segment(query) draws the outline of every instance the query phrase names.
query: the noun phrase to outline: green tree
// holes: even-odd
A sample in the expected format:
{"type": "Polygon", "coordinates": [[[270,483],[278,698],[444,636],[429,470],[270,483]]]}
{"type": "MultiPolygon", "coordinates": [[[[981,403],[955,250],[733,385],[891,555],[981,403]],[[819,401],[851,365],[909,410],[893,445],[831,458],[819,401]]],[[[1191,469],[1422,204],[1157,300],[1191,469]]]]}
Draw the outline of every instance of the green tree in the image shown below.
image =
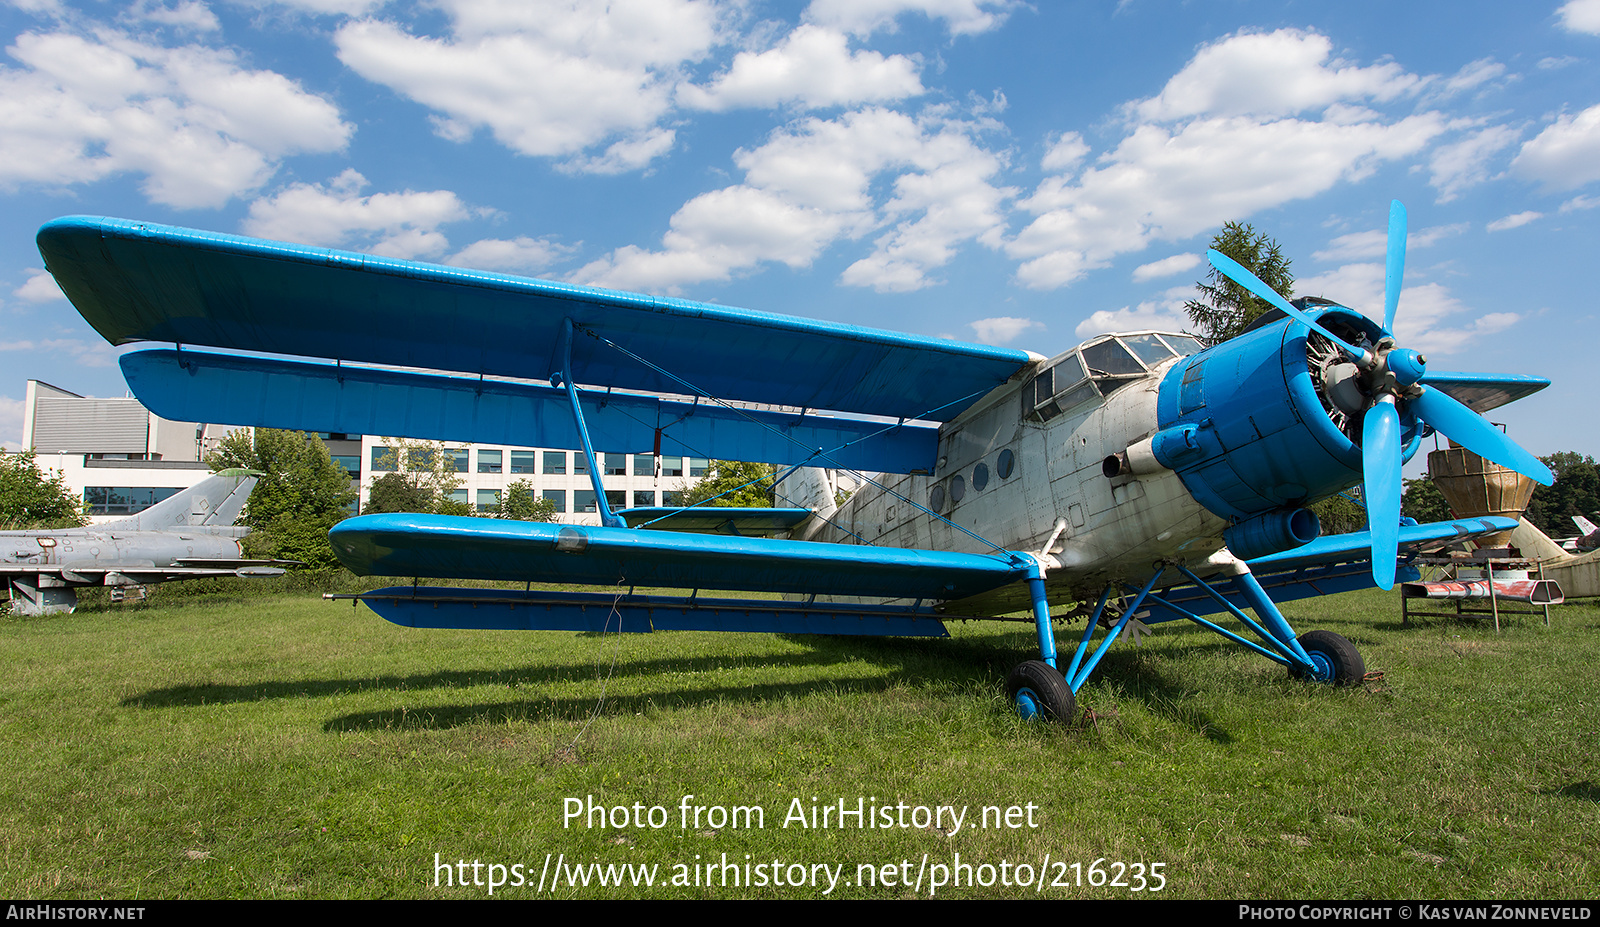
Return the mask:
{"type": "Polygon", "coordinates": [[[1435,483],[1428,477],[1417,479],[1404,480],[1405,491],[1402,497],[1401,508],[1402,515],[1416,519],[1420,523],[1425,523],[1450,520],[1453,516],[1445,496],[1435,483]]]}
{"type": "Polygon", "coordinates": [[[447,446],[441,442],[386,438],[387,451],[375,461],[394,471],[374,482],[362,513],[395,512],[419,512],[452,515],[474,515],[472,504],[453,498],[463,483],[454,465],[467,448],[447,446]],[[374,504],[374,493],[378,493],[378,502],[374,504]]]}
{"type": "Polygon", "coordinates": [[[406,512],[429,513],[434,511],[435,501],[431,491],[415,482],[406,475],[395,472],[376,478],[369,489],[367,501],[362,507],[361,514],[398,513],[406,512]]]}
{"type": "MultiPolygon", "coordinates": [[[[1238,335],[1256,318],[1272,306],[1214,268],[1208,274],[1211,283],[1196,282],[1201,298],[1185,302],[1185,310],[1194,324],[1194,332],[1209,344],[1216,344],[1238,335]]],[[[1227,223],[1212,240],[1210,247],[1240,263],[1286,299],[1292,296],[1294,279],[1290,271],[1290,261],[1284,257],[1277,242],[1265,234],[1256,232],[1251,224],[1234,221],[1227,223]]]]}
{"type": "Polygon", "coordinates": [[[1571,452],[1558,452],[1540,459],[1552,470],[1556,481],[1550,486],[1536,486],[1526,513],[1528,521],[1552,537],[1569,537],[1578,532],[1570,517],[1577,515],[1590,516],[1600,510],[1600,469],[1592,457],[1571,452]]]}
{"type": "Polygon", "coordinates": [[[242,520],[254,530],[244,540],[245,549],[251,556],[302,561],[310,569],[332,569],[339,565],[328,541],[328,529],[350,514],[358,497],[346,471],[332,461],[322,440],[302,432],[267,429],[242,429],[226,436],[207,462],[214,471],[237,467],[264,472],[250,498],[242,520]]]}
{"type": "Polygon", "coordinates": [[[65,484],[60,473],[46,476],[38,467],[35,455],[31,450],[13,453],[0,450],[0,525],[10,529],[26,529],[80,527],[86,523],[82,501],[75,498],[65,484]]]}
{"type": "Polygon", "coordinates": [[[683,505],[690,506],[711,500],[706,503],[713,506],[762,508],[772,506],[774,468],[767,464],[712,460],[707,476],[683,492],[683,505]]]}
{"type": "Polygon", "coordinates": [[[556,509],[554,501],[538,497],[531,482],[526,480],[516,480],[509,484],[502,493],[497,507],[494,513],[498,518],[539,522],[552,522],[556,520],[556,509]]]}
{"type": "MultiPolygon", "coordinates": [[[[1337,494],[1308,506],[1318,517],[1322,535],[1343,534],[1363,530],[1367,527],[1366,509],[1363,505],[1348,498],[1344,495],[1337,494]]],[[[1352,493],[1358,493],[1360,489],[1352,489],[1352,493]]]]}

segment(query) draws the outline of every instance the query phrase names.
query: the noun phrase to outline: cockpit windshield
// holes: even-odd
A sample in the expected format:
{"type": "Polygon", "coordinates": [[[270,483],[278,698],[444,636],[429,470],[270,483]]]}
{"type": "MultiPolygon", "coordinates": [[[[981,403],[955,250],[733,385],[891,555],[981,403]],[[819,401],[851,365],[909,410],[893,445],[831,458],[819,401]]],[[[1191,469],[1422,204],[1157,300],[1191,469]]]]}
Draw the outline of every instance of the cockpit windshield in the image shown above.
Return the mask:
{"type": "Polygon", "coordinates": [[[1204,347],[1191,336],[1157,332],[1137,333],[1096,337],[1055,360],[1025,385],[1022,394],[1024,419],[1046,421],[1071,411],[1086,402],[1106,396],[1118,389],[1145,376],[1149,371],[1173,358],[1196,353],[1204,347]]]}

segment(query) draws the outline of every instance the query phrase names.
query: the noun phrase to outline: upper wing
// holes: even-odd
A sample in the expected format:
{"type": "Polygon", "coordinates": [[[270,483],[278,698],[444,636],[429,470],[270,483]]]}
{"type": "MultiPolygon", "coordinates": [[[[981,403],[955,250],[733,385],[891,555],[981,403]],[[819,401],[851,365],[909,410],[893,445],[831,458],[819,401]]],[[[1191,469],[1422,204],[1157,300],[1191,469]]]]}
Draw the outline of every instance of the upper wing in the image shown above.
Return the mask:
{"type": "Polygon", "coordinates": [[[108,218],[68,217],[46,224],[37,239],[47,267],[86,320],[114,345],[144,340],[546,381],[562,364],[557,350],[567,320],[578,333],[571,346],[573,382],[655,393],[701,393],[726,399],[892,417],[948,420],[1030,362],[1025,352],[706,304],[108,218]]]}

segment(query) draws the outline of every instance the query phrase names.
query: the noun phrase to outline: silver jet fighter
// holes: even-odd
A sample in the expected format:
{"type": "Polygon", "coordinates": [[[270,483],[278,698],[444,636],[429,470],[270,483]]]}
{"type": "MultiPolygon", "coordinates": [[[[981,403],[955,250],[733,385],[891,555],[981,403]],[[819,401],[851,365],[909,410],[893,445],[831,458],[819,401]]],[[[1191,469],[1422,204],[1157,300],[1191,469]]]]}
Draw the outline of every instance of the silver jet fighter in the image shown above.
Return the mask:
{"type": "Polygon", "coordinates": [[[0,532],[0,574],[7,582],[13,614],[32,616],[73,611],[77,604],[77,588],[93,586],[130,587],[176,580],[223,576],[278,576],[292,562],[243,559],[240,541],[251,529],[234,525],[261,474],[235,468],[218,473],[140,513],[119,520],[82,528],[0,532]]]}

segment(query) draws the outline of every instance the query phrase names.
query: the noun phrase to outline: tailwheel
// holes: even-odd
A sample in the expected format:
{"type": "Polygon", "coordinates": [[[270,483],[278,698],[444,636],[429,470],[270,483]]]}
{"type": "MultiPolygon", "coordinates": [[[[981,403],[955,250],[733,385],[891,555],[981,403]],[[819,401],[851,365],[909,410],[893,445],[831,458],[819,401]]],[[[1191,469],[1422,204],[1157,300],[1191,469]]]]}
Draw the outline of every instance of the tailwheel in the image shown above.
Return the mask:
{"type": "Polygon", "coordinates": [[[1301,668],[1291,667],[1290,673],[1294,678],[1329,683],[1339,687],[1359,684],[1365,676],[1364,662],[1354,645],[1345,638],[1333,632],[1318,630],[1301,635],[1298,640],[1311,660],[1313,671],[1307,671],[1301,668]]]}
{"type": "Polygon", "coordinates": [[[1007,693],[1021,716],[1028,721],[1039,717],[1070,724],[1077,714],[1075,695],[1059,671],[1042,661],[1027,661],[1014,668],[1007,681],[1007,693]]]}

